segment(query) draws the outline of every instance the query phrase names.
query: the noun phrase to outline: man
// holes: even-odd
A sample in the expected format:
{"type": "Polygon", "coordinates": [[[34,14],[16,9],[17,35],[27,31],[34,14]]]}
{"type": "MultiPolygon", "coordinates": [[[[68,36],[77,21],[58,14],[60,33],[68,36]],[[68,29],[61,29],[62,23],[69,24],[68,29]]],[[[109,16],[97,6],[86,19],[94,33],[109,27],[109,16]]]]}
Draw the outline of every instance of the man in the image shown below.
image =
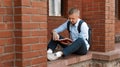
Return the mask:
{"type": "Polygon", "coordinates": [[[57,28],[52,31],[53,38],[51,40],[48,45],[47,56],[48,60],[55,60],[63,56],[66,56],[73,53],[76,54],[81,55],[85,55],[88,51],[90,46],[87,40],[88,40],[88,29],[89,29],[86,23],[87,22],[83,22],[81,25],[81,32],[79,33],[77,29],[79,24],[79,21],[81,21],[80,17],[79,19],[80,11],[76,8],[71,8],[68,13],[68,20],[57,28]],[[70,36],[70,40],[69,38],[63,38],[63,37],[59,35],[59,33],[67,29],[67,23],[70,22],[70,27],[69,25],[70,33],[69,31],[70,36]],[[58,44],[62,46],[64,48],[60,51],[54,52],[54,51],[58,44]],[[62,41],[59,40],[61,39],[66,39],[67,41],[66,43],[64,40],[62,41]]]}

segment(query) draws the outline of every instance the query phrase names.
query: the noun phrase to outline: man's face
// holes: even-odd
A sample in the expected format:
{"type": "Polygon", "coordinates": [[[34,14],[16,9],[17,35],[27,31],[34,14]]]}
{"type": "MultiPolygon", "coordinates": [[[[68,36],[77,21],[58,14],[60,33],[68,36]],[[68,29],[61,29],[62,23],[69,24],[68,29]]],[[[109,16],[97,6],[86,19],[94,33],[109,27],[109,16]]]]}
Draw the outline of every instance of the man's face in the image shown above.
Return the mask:
{"type": "Polygon", "coordinates": [[[69,21],[74,25],[77,21],[79,17],[77,14],[72,14],[68,16],[69,21]]]}

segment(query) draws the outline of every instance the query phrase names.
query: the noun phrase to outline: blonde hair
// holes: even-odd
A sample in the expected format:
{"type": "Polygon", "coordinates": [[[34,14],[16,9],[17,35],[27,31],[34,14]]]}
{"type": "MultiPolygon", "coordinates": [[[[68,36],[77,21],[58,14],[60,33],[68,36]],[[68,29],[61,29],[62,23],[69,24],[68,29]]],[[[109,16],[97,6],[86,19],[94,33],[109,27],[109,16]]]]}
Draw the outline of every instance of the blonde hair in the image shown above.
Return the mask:
{"type": "Polygon", "coordinates": [[[79,17],[80,12],[79,9],[75,8],[71,8],[68,12],[68,15],[77,14],[79,17]]]}

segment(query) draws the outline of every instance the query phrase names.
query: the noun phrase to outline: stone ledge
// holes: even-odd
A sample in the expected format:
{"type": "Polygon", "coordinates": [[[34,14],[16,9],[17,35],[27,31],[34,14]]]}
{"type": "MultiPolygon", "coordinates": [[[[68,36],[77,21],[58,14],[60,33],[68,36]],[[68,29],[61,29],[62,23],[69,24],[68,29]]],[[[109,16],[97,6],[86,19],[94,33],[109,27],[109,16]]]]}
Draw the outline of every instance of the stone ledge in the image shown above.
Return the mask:
{"type": "Polygon", "coordinates": [[[76,55],[71,55],[64,58],[60,58],[59,60],[51,61],[48,62],[48,67],[67,67],[69,65],[77,63],[88,60],[92,59],[92,54],[90,52],[87,54],[82,56],[76,55]]]}
{"type": "Polygon", "coordinates": [[[58,59],[60,60],[52,61],[48,62],[48,67],[68,67],[70,65],[78,63],[84,61],[93,60],[91,59],[96,60],[106,61],[110,62],[108,61],[113,61],[117,59],[120,59],[120,51],[119,47],[120,49],[120,44],[116,44],[116,46],[115,50],[108,52],[95,52],[91,51],[86,55],[81,56],[77,55],[71,55],[64,58],[58,59]]]}
{"type": "Polygon", "coordinates": [[[119,50],[120,46],[120,43],[116,43],[118,44],[114,44],[116,45],[115,50],[108,52],[91,52],[93,57],[92,58],[96,60],[101,60],[110,61],[120,58],[120,48],[119,50]]]}

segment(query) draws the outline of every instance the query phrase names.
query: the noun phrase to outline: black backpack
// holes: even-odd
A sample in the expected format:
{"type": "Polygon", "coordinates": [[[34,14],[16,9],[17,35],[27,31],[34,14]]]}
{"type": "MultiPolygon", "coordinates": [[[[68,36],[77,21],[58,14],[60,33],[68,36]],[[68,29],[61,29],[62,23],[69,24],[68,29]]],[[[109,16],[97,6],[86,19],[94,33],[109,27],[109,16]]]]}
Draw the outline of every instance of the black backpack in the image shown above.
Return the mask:
{"type": "MultiPolygon", "coordinates": [[[[87,40],[89,44],[91,44],[91,40],[92,30],[90,26],[88,25],[89,30],[88,31],[88,40],[87,40]]],[[[81,20],[79,22],[78,29],[77,27],[79,34],[81,31],[81,24],[85,21],[81,20]]],[[[69,20],[67,24],[67,29],[70,34],[70,28],[69,30],[70,22],[69,20]]]]}

